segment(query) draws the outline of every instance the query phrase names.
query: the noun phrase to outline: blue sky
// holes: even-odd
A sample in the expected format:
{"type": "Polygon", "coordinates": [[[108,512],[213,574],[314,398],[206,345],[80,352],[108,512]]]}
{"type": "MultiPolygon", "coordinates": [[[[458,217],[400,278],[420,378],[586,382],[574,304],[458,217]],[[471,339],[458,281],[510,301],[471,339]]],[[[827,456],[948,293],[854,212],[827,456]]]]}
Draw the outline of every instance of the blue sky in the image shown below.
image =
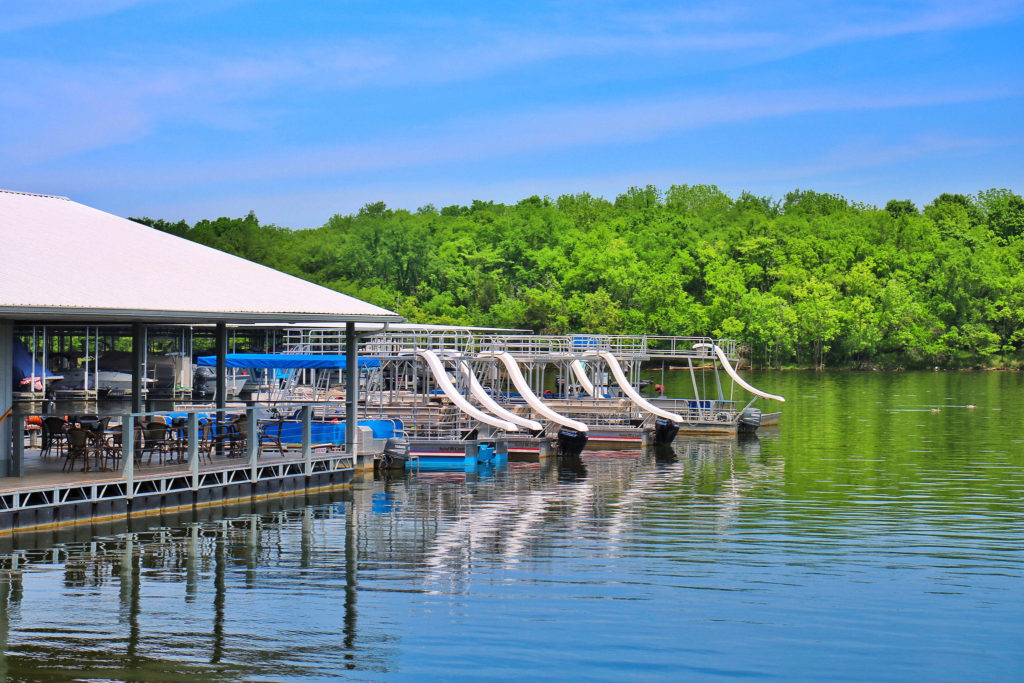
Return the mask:
{"type": "Polygon", "coordinates": [[[530,1],[436,2],[267,2],[236,0],[0,0],[0,188],[68,196],[113,213],[190,220],[255,211],[263,222],[310,228],[375,200],[404,208],[588,191],[611,199],[631,185],[714,183],[734,196],[742,190],[778,197],[795,188],[834,192],[867,204],[908,197],[922,206],[943,191],[971,193],[994,186],[1024,191],[1024,0],[789,2],[530,1]]]}

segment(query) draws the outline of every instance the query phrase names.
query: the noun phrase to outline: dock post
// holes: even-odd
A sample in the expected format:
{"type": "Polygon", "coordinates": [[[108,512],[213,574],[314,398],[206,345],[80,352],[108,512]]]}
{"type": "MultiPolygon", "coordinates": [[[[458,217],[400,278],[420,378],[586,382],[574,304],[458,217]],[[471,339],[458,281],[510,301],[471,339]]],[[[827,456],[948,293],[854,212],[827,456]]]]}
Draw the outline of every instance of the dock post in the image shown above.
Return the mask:
{"type": "Polygon", "coordinates": [[[304,464],[304,468],[306,476],[312,476],[312,452],[311,419],[311,406],[307,404],[302,406],[301,411],[302,437],[302,452],[304,464]]]}
{"type": "Polygon", "coordinates": [[[346,327],[346,451],[351,458],[354,467],[358,456],[358,390],[359,368],[357,352],[357,338],[354,322],[347,322],[346,327]]]}
{"type": "Polygon", "coordinates": [[[188,444],[187,442],[189,468],[192,479],[192,490],[195,491],[199,489],[199,436],[198,413],[194,412],[189,412],[187,419],[187,424],[188,444]]]}
{"type": "Polygon", "coordinates": [[[7,476],[16,477],[24,477],[24,449],[25,430],[24,428],[25,416],[19,409],[14,409],[7,420],[12,424],[10,428],[13,436],[11,453],[7,476]]]}

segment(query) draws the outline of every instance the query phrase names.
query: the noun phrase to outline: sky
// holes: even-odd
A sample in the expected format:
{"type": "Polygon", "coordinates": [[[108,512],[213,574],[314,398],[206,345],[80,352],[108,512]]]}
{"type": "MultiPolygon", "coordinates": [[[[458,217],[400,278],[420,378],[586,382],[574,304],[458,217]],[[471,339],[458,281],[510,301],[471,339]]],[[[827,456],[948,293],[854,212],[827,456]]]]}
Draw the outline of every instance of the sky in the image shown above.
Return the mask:
{"type": "Polygon", "coordinates": [[[190,221],[255,212],[261,222],[296,228],[315,227],[378,200],[393,208],[415,208],[586,192],[611,199],[632,185],[715,184],[734,197],[744,190],[777,198],[796,188],[835,193],[870,205],[907,197],[922,206],[944,192],[972,193],[994,187],[1024,190],[1024,0],[872,0],[664,2],[535,0],[458,2],[283,2],[232,0],[0,0],[0,188],[64,196],[116,214],[190,221]]]}

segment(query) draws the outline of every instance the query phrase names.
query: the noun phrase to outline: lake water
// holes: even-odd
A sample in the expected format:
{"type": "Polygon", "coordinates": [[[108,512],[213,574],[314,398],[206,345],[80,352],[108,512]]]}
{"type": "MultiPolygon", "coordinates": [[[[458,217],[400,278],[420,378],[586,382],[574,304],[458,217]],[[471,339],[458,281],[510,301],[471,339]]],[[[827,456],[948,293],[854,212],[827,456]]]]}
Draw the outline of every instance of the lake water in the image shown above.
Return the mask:
{"type": "MultiPolygon", "coordinates": [[[[1024,376],[1017,373],[790,373],[753,374],[753,384],[787,396],[781,427],[742,439],[678,439],[671,459],[636,452],[585,455],[581,468],[521,464],[473,475],[410,475],[357,483],[351,490],[307,503],[290,499],[172,519],[149,519],[133,529],[110,528],[8,539],[0,561],[0,625],[6,677],[13,680],[99,679],[174,680],[445,679],[677,679],[750,678],[880,680],[1024,680],[1024,376]]],[[[689,376],[674,375],[669,387],[689,385],[689,376]]]]}

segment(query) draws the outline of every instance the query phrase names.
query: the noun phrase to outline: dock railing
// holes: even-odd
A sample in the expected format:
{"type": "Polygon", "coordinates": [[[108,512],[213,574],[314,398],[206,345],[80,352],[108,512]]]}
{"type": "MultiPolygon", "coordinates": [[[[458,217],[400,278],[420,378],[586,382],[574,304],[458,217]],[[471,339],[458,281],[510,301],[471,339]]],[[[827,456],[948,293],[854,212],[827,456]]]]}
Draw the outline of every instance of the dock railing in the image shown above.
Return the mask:
{"type": "Polygon", "coordinates": [[[714,360],[716,356],[710,348],[693,348],[699,344],[712,344],[721,348],[730,361],[735,362],[739,360],[737,344],[736,340],[730,339],[716,339],[709,337],[691,336],[678,336],[644,335],[644,341],[647,359],[688,359],[706,361],[714,360]]]}
{"type": "MultiPolygon", "coordinates": [[[[259,496],[305,488],[306,482],[343,483],[355,467],[355,454],[349,453],[343,443],[319,443],[313,438],[314,405],[298,405],[293,414],[300,436],[298,448],[281,454],[276,447],[260,447],[262,425],[281,419],[265,414],[266,406],[191,409],[184,411],[121,412],[102,416],[121,420],[119,452],[120,462],[106,450],[102,462],[93,450],[98,467],[113,459],[114,469],[79,469],[77,459],[69,462],[60,458],[32,463],[31,471],[24,473],[24,432],[18,454],[23,476],[9,476],[0,481],[0,515],[19,515],[18,527],[52,523],[92,515],[106,515],[126,510],[149,510],[211,502],[240,495],[259,496]],[[161,447],[165,462],[142,463],[138,457],[157,445],[143,439],[140,430],[145,423],[166,419],[169,413],[178,418],[167,427],[174,432],[161,447]],[[231,416],[245,415],[244,438],[227,438],[224,429],[202,430],[201,420],[227,425],[231,416]],[[217,435],[214,444],[210,440],[210,433],[217,435]]],[[[102,446],[93,441],[93,448],[116,448],[116,429],[107,429],[102,446]]]]}

